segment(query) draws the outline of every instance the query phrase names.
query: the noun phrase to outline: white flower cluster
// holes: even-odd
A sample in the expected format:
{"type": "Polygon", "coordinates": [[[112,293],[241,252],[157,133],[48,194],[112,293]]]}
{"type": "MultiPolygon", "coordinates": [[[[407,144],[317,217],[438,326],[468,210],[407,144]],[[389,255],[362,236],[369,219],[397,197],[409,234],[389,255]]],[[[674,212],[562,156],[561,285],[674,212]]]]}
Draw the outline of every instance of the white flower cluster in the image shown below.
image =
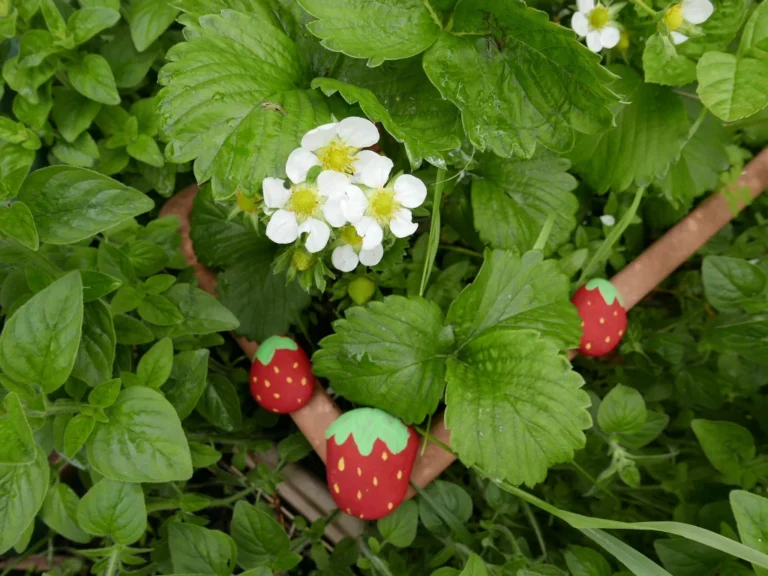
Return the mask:
{"type": "Polygon", "coordinates": [[[353,271],[359,262],[371,267],[379,263],[384,252],[382,243],[387,229],[397,238],[407,237],[416,231],[418,225],[412,222],[411,209],[419,207],[426,199],[427,189],[423,182],[412,175],[401,175],[390,182],[393,162],[388,158],[366,149],[379,141],[378,129],[369,119],[350,117],[341,121],[323,125],[309,131],[302,137],[301,146],[290,154],[286,164],[289,187],[282,179],[267,177],[263,182],[264,211],[270,217],[265,234],[276,244],[292,244],[306,232],[305,249],[311,253],[318,253],[327,246],[333,233],[335,248],[332,254],[332,264],[343,272],[353,271]],[[308,175],[314,167],[321,167],[316,180],[308,179],[308,175]]]}

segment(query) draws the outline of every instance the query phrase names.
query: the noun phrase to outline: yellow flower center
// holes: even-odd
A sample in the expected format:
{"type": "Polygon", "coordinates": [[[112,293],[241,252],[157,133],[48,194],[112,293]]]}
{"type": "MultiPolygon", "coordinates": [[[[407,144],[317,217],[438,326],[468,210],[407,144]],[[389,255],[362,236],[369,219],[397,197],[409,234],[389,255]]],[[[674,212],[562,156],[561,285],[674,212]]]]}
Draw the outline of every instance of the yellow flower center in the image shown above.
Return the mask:
{"type": "Polygon", "coordinates": [[[675,31],[679,29],[682,25],[684,21],[682,9],[682,4],[678,4],[671,7],[666,13],[664,17],[664,21],[670,31],[675,31]]]}
{"type": "Polygon", "coordinates": [[[598,30],[604,27],[610,20],[610,14],[608,9],[602,5],[598,5],[590,12],[588,17],[589,23],[592,29],[598,30]]]}
{"type": "Polygon", "coordinates": [[[295,268],[299,271],[304,271],[308,270],[313,263],[315,257],[303,250],[295,250],[292,256],[292,263],[295,268]]]}
{"type": "Polygon", "coordinates": [[[296,214],[299,219],[303,219],[312,216],[319,207],[319,197],[317,193],[313,188],[307,187],[303,187],[294,190],[289,202],[288,208],[296,214]]]}
{"type": "Polygon", "coordinates": [[[356,149],[348,146],[341,142],[337,141],[333,141],[318,153],[318,157],[324,170],[331,170],[342,173],[351,174],[354,172],[353,165],[355,158],[356,149]]]}
{"type": "Polygon", "coordinates": [[[236,198],[237,204],[239,209],[243,212],[250,214],[254,213],[258,211],[258,204],[255,198],[247,196],[242,190],[238,190],[236,198]]]}
{"type": "Polygon", "coordinates": [[[630,40],[629,33],[625,30],[621,30],[620,34],[620,38],[619,42],[617,46],[621,51],[625,51],[629,49],[630,44],[630,40]]]}
{"type": "Polygon", "coordinates": [[[359,249],[362,245],[362,238],[357,234],[356,229],[352,226],[345,226],[342,230],[340,235],[340,239],[345,243],[350,245],[354,248],[359,249]]]}
{"type": "Polygon", "coordinates": [[[390,220],[399,207],[399,203],[395,199],[395,192],[392,190],[382,189],[378,189],[370,200],[369,205],[369,214],[377,220],[385,222],[390,220]]]}

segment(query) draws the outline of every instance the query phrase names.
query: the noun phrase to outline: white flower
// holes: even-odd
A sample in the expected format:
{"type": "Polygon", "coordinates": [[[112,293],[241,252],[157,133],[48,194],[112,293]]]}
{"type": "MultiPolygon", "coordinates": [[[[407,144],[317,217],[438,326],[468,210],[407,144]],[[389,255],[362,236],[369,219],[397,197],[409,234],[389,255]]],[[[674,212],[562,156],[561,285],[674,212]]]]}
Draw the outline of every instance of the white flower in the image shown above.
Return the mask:
{"type": "Polygon", "coordinates": [[[338,122],[322,125],[306,133],[302,139],[301,146],[292,152],[287,160],[286,173],[293,182],[305,180],[309,170],[315,166],[344,175],[348,182],[359,183],[371,186],[368,182],[377,181],[380,174],[384,172],[388,174],[393,165],[391,160],[372,151],[362,149],[376,144],[380,138],[375,124],[365,118],[350,117],[338,122]]]}
{"type": "Polygon", "coordinates": [[[689,36],[677,31],[686,24],[691,25],[698,25],[703,23],[710,18],[714,11],[714,6],[710,0],[683,0],[682,3],[674,5],[668,9],[664,17],[664,21],[669,29],[673,43],[677,45],[681,44],[688,40],[689,36]]]}
{"type": "Polygon", "coordinates": [[[383,247],[380,243],[370,249],[363,248],[363,239],[357,234],[356,229],[352,226],[346,226],[342,230],[339,240],[342,244],[335,248],[332,254],[332,262],[335,268],[343,272],[349,272],[355,269],[360,262],[366,266],[374,266],[380,262],[384,252],[383,247]]]}
{"type": "Polygon", "coordinates": [[[615,217],[609,214],[605,214],[601,216],[600,215],[600,219],[602,223],[602,224],[608,227],[611,227],[615,225],[615,217]]]}
{"type": "Polygon", "coordinates": [[[595,4],[595,0],[577,0],[578,11],[573,15],[571,22],[572,29],[581,37],[586,37],[588,48],[594,52],[599,52],[604,48],[614,48],[620,41],[620,31],[613,20],[613,15],[610,9],[600,4],[595,4]]]}
{"type": "Polygon", "coordinates": [[[378,179],[364,189],[352,184],[346,188],[346,198],[342,203],[342,208],[345,218],[354,225],[357,232],[363,239],[362,248],[372,249],[383,241],[384,226],[388,226],[394,236],[401,238],[414,234],[418,226],[412,222],[412,214],[410,210],[419,206],[424,202],[427,192],[426,186],[421,180],[411,175],[400,175],[391,187],[385,187],[389,172],[378,174],[378,179]]]}
{"type": "Polygon", "coordinates": [[[274,242],[280,244],[291,244],[303,233],[308,233],[306,248],[311,253],[320,252],[326,245],[330,236],[329,224],[335,227],[341,226],[346,222],[341,207],[344,194],[338,190],[346,184],[346,176],[330,171],[323,171],[318,176],[316,183],[312,184],[291,179],[293,183],[290,189],[285,188],[285,181],[277,178],[266,178],[263,182],[263,189],[265,212],[271,216],[267,226],[266,235],[274,242]]]}

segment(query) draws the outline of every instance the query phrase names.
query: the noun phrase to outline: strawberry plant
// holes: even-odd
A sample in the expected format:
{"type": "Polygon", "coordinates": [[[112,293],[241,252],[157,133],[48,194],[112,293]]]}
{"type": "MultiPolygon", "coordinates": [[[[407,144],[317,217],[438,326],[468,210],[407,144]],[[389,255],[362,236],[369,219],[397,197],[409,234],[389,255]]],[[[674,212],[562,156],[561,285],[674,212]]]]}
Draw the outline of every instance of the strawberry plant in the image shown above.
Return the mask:
{"type": "Polygon", "coordinates": [[[768,100],[768,4],[754,0],[111,0],[0,0],[0,576],[19,571],[55,574],[371,575],[556,576],[763,574],[768,570],[767,440],[768,240],[765,227],[768,100]],[[296,490],[306,471],[326,481],[337,510],[321,503],[324,481],[296,490]]]}

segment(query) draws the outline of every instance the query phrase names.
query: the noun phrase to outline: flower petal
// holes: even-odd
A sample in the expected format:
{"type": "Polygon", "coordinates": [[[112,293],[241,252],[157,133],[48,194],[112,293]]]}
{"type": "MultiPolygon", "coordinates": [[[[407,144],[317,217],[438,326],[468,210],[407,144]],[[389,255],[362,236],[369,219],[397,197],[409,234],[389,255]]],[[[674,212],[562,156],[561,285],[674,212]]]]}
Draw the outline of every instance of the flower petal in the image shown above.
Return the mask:
{"type": "Polygon", "coordinates": [[[312,151],[317,150],[326,146],[337,136],[339,125],[338,123],[329,123],[320,126],[309,131],[303,136],[301,143],[301,147],[307,150],[312,151]]]}
{"type": "Polygon", "coordinates": [[[346,187],[349,183],[348,177],[344,174],[329,170],[324,170],[318,175],[317,182],[318,190],[321,196],[330,197],[336,194],[343,194],[346,187]]]}
{"type": "Polygon", "coordinates": [[[298,227],[295,213],[282,209],[275,212],[271,217],[267,226],[266,234],[269,239],[278,244],[289,244],[295,241],[298,236],[298,227]]]}
{"type": "Polygon", "coordinates": [[[394,184],[395,198],[400,204],[408,208],[417,208],[425,201],[427,194],[427,189],[424,183],[418,178],[408,174],[404,174],[397,178],[394,184]]]}
{"type": "Polygon", "coordinates": [[[595,8],[595,0],[577,0],[577,8],[579,12],[585,13],[585,17],[591,11],[595,8]]]}
{"type": "Polygon", "coordinates": [[[602,43],[600,39],[600,32],[592,30],[587,35],[587,46],[592,52],[599,53],[602,49],[602,43]]]}
{"type": "Polygon", "coordinates": [[[406,209],[400,209],[395,215],[395,217],[390,221],[389,226],[393,235],[399,238],[403,238],[411,235],[418,229],[418,224],[412,222],[412,215],[410,211],[406,209]]]}
{"type": "Polygon", "coordinates": [[[265,205],[268,209],[276,209],[283,208],[290,197],[291,191],[284,186],[284,180],[276,178],[268,177],[263,180],[262,187],[265,205]]]}
{"type": "Polygon", "coordinates": [[[298,184],[305,181],[308,172],[312,167],[320,165],[319,159],[311,152],[303,148],[297,148],[290,154],[286,163],[286,174],[293,183],[298,184]]]}
{"type": "Polygon", "coordinates": [[[358,187],[354,185],[348,185],[345,190],[345,197],[342,201],[342,209],[345,219],[353,224],[359,221],[364,215],[368,207],[368,200],[364,192],[358,187]]]}
{"type": "Polygon", "coordinates": [[[366,250],[371,250],[381,243],[383,239],[383,230],[377,221],[370,217],[363,217],[354,225],[358,234],[363,238],[362,248],[366,250]]]}
{"type": "Polygon", "coordinates": [[[602,223],[602,224],[608,227],[614,226],[616,221],[614,216],[609,214],[604,214],[599,217],[602,223]]]}
{"type": "Polygon", "coordinates": [[[600,30],[600,37],[601,43],[604,47],[609,49],[615,47],[618,43],[620,39],[620,31],[616,27],[612,26],[606,26],[600,30]]]}
{"type": "Polygon", "coordinates": [[[342,140],[349,145],[357,149],[369,147],[378,142],[379,138],[379,133],[374,123],[367,119],[359,117],[347,117],[339,123],[338,133],[342,140]]]}
{"type": "Polygon", "coordinates": [[[381,260],[383,256],[384,252],[383,246],[380,244],[370,250],[362,249],[359,254],[359,258],[360,262],[366,266],[374,266],[378,264],[381,260]]]}
{"type": "Polygon", "coordinates": [[[354,270],[357,266],[359,262],[358,256],[353,247],[349,243],[334,249],[332,253],[332,262],[335,268],[343,272],[349,272],[354,270]]]}
{"type": "Polygon", "coordinates": [[[572,17],[571,22],[571,26],[578,36],[582,37],[586,36],[589,30],[588,20],[586,16],[583,12],[576,12],[572,17]]]}
{"type": "Polygon", "coordinates": [[[674,44],[677,45],[681,44],[685,42],[689,39],[689,37],[681,33],[674,31],[671,32],[671,37],[674,44]]]}
{"type": "Polygon", "coordinates": [[[394,164],[389,158],[374,153],[369,151],[362,151],[358,154],[358,158],[365,153],[364,163],[361,168],[359,161],[355,165],[355,174],[353,175],[352,182],[361,183],[372,188],[381,188],[385,186],[394,164]],[[368,152],[373,155],[366,154],[368,152]]]}
{"type": "Polygon", "coordinates": [[[714,7],[710,0],[683,0],[682,5],[682,12],[684,20],[695,25],[701,24],[710,18],[714,11],[714,7]]]}
{"type": "Polygon", "coordinates": [[[334,227],[339,227],[344,225],[347,220],[344,214],[342,206],[345,196],[343,193],[332,196],[323,204],[322,209],[323,214],[327,222],[334,227]]]}
{"type": "Polygon", "coordinates": [[[315,253],[321,251],[327,245],[330,235],[330,228],[326,223],[314,218],[307,218],[298,228],[299,234],[309,232],[305,245],[307,250],[311,253],[315,253]]]}

